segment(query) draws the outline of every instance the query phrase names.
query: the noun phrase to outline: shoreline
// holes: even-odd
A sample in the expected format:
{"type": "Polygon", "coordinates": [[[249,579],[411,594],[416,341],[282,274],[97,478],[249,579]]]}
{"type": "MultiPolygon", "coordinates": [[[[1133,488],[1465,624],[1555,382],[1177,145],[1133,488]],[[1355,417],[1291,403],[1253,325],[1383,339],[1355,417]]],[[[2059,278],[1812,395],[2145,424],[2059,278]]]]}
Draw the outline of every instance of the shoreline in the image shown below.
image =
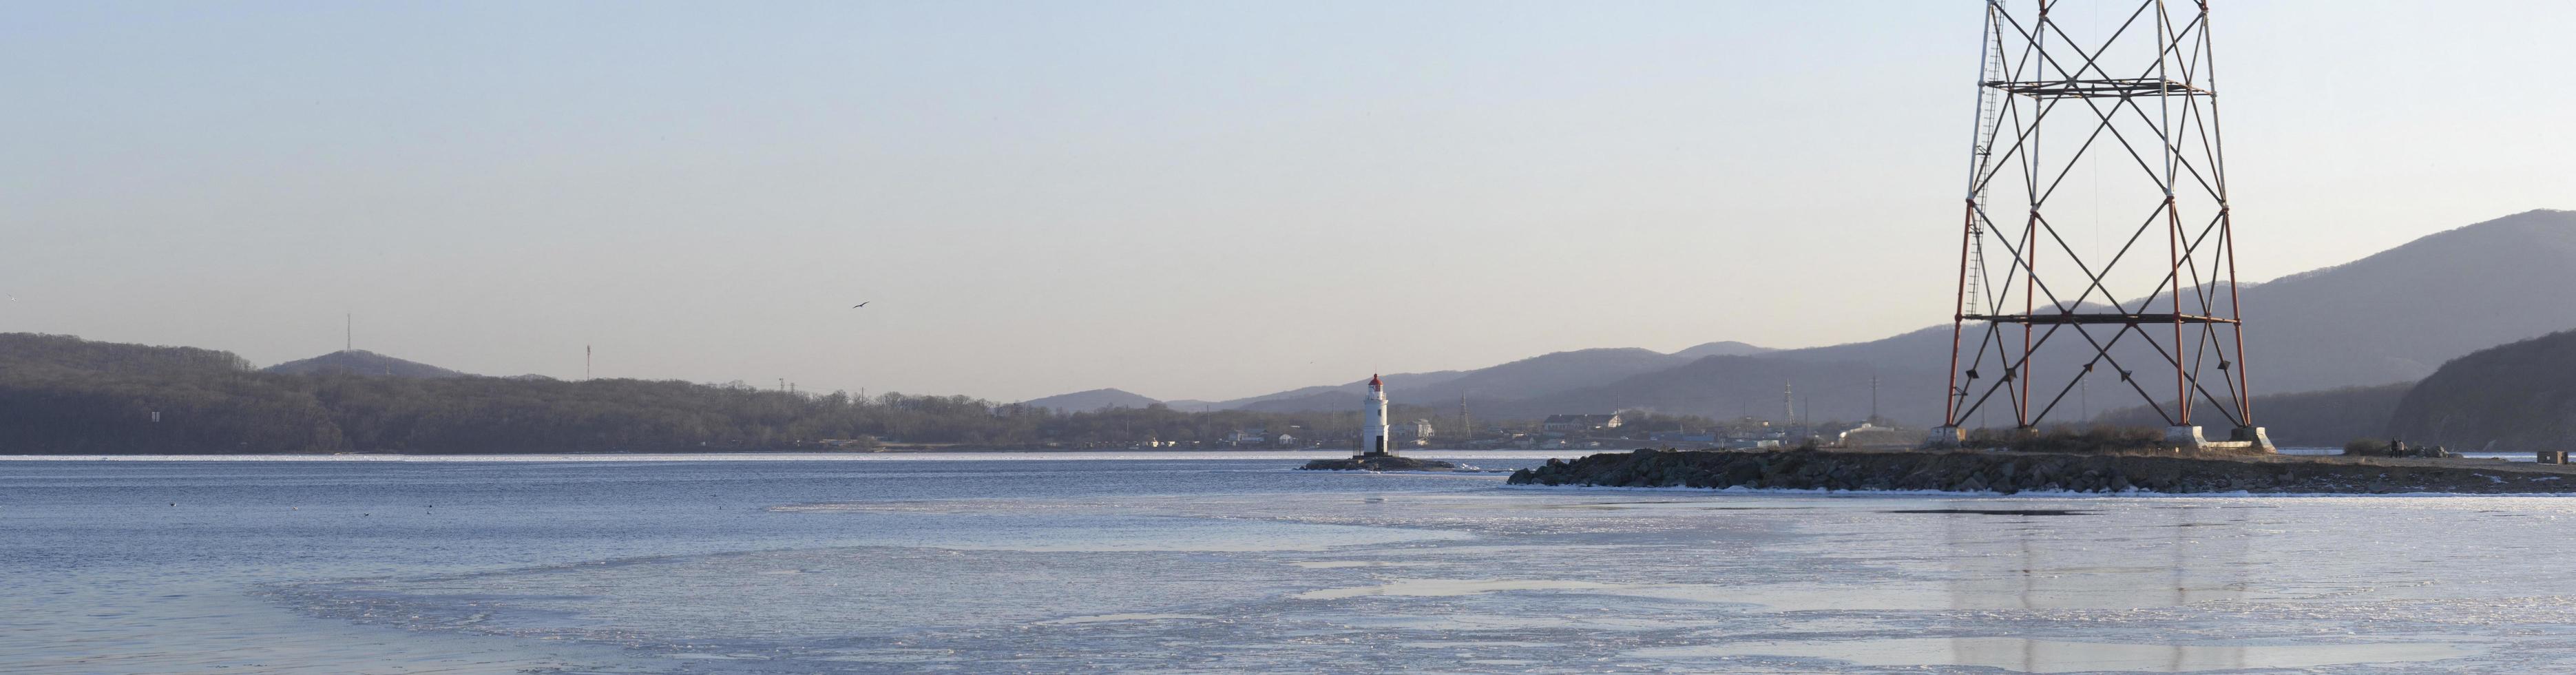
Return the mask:
{"type": "Polygon", "coordinates": [[[2510,462],[2498,459],[2452,459],[2279,455],[2075,454],[1990,451],[1882,451],[1813,449],[1769,451],[1638,451],[1594,455],[1568,462],[1551,460],[1539,468],[1514,472],[1508,484],[1530,485],[1719,490],[1753,489],[1834,492],[2012,495],[2026,493],[2077,495],[2174,494],[2392,495],[2403,494],[2554,495],[2576,493],[2576,466],[2510,462]]]}
{"type": "MultiPolygon", "coordinates": [[[[545,453],[421,454],[361,453],[345,454],[24,454],[0,455],[1,462],[561,462],[812,461],[978,461],[1197,460],[1290,461],[1349,457],[1347,450],[1268,450],[1242,451],[1168,450],[1058,450],[1038,451],[813,452],[647,453],[545,453]]],[[[1570,459],[1580,457],[1586,451],[1509,450],[1411,451],[1407,454],[1425,459],[1480,460],[1521,460],[1570,459]]]]}

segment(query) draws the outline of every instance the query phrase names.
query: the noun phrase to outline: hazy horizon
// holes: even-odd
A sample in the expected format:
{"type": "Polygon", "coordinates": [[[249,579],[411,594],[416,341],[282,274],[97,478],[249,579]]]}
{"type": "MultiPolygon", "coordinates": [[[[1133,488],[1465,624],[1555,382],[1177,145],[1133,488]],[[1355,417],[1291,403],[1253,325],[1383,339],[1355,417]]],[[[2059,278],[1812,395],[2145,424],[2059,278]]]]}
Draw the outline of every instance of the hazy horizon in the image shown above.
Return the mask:
{"type": "MultiPolygon", "coordinates": [[[[341,349],[344,314],[355,314],[355,348],[479,374],[581,377],[585,345],[595,347],[598,376],[976,396],[1009,401],[1108,387],[1162,399],[1228,399],[1385,373],[1476,368],[1561,350],[1636,346],[1666,352],[1718,340],[1785,349],[1869,340],[1938,323],[1948,315],[1981,14],[1976,4],[1426,4],[783,4],[722,8],[676,4],[0,4],[0,116],[18,139],[0,163],[9,244],[0,255],[0,330],[229,350],[263,366],[341,349]]],[[[2576,143],[2562,117],[2576,106],[2568,5],[2284,2],[2213,7],[2243,278],[2266,280],[2352,260],[2434,232],[2538,208],[2576,209],[2576,143]]],[[[2073,2],[2060,20],[2116,22],[2129,7],[2073,2]]]]}

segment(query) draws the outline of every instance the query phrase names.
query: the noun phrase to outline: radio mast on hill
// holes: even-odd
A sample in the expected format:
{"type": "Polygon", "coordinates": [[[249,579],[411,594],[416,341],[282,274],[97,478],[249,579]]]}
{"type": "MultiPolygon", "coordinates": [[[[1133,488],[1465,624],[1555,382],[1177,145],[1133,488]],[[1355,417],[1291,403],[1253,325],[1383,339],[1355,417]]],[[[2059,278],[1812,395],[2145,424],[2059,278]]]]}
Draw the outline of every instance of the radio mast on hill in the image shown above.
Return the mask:
{"type": "Polygon", "coordinates": [[[2108,377],[2135,392],[2172,427],[2172,440],[2200,444],[2194,408],[2215,412],[2232,429],[2229,439],[2267,445],[2251,418],[2219,120],[2207,2],[2107,0],[2084,21],[2062,22],[2056,12],[2063,0],[1988,0],[1963,220],[1953,346],[1943,434],[1956,441],[1963,423],[1989,406],[2008,407],[2017,428],[2035,428],[2087,378],[2108,377]],[[2073,241],[2101,242],[2082,250],[2073,241]]]}
{"type": "Polygon", "coordinates": [[[1459,433],[1460,443],[1472,442],[1474,438],[1468,404],[1467,394],[1463,389],[1460,394],[1459,409],[1459,433]]]}

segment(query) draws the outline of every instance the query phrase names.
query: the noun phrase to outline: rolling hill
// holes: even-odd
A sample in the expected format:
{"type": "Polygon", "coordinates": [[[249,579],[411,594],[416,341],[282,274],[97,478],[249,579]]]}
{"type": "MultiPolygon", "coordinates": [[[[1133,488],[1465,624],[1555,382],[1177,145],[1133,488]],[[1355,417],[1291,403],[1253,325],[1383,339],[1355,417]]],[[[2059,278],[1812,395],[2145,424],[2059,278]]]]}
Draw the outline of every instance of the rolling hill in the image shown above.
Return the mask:
{"type": "Polygon", "coordinates": [[[1162,403],[1155,399],[1112,388],[1103,388],[1040,398],[1022,402],[1022,405],[1069,412],[1089,412],[1112,408],[1141,408],[1162,403]]]}
{"type": "MultiPolygon", "coordinates": [[[[1391,397],[1415,405],[1444,406],[1465,397],[1472,402],[1528,398],[1532,396],[1602,385],[1630,376],[1666,369],[1688,361],[1682,357],[1639,348],[1610,348],[1558,352],[1479,369],[1415,375],[1400,374],[1385,376],[1391,397]]],[[[1365,393],[1364,380],[1347,385],[1304,389],[1255,400],[1232,408],[1268,412],[1352,409],[1365,393]]]]}
{"type": "MultiPolygon", "coordinates": [[[[2444,362],[2478,349],[2576,327],[2576,304],[2557,300],[2560,289],[2576,287],[2576,211],[2535,210],[2437,233],[2353,262],[2242,287],[2250,378],[2258,396],[2386,386],[2425,378],[2444,362]]],[[[1884,382],[1914,382],[1901,390],[1882,385],[1882,405],[1890,417],[1917,424],[1937,422],[1950,327],[1940,324],[1876,341],[1763,353],[1756,358],[1807,361],[1818,365],[1808,374],[1762,373],[1790,377],[1818,390],[1817,417],[1857,419],[1861,403],[1848,396],[1824,397],[1824,392],[1852,387],[1849,374],[1837,376],[1830,363],[1864,363],[1876,366],[1884,382]]],[[[2045,346],[2033,363],[2040,368],[2078,368],[2092,351],[2077,341],[2045,346]]],[[[2103,410],[2135,403],[2135,394],[2110,395],[2107,379],[2091,387],[2092,409],[2103,410]]],[[[2160,358],[2135,342],[2114,348],[2115,356],[2130,364],[2150,363],[2160,358]]],[[[1751,392],[1779,389],[1776,382],[1753,386],[1710,383],[1703,387],[1751,392]]],[[[1651,398],[1613,389],[1601,392],[1601,404],[1651,398]]],[[[2272,427],[2258,400],[2256,422],[2272,427]]],[[[1664,410],[1729,414],[1729,410],[1664,410]]]]}
{"type": "MultiPolygon", "coordinates": [[[[2241,287],[2251,384],[2262,395],[2411,383],[2432,374],[2442,363],[2479,349],[2576,327],[2576,304],[2560,300],[2561,289],[2576,288],[2576,211],[2534,210],[2436,233],[2357,261],[2241,287]]],[[[1770,350],[1717,342],[1666,356],[1643,350],[1588,350],[1550,355],[1393,388],[1398,400],[1430,404],[1454,400],[1463,389],[1480,414],[1527,415],[1640,408],[1723,417],[1781,414],[1783,384],[1794,384],[1807,418],[1857,420],[1869,414],[1871,376],[1878,378],[1878,407],[1886,418],[1921,426],[1939,421],[1951,326],[1938,324],[1882,339],[1812,348],[1770,350]],[[1561,360],[1540,368],[1553,376],[1526,380],[1480,374],[1553,357],[1561,360]],[[1595,369],[1588,376],[1553,366],[1595,369]]],[[[1254,409],[1337,409],[1350,406],[1355,385],[1309,388],[1216,405],[1254,409]]],[[[2106,378],[2088,387],[2080,409],[2051,412],[2051,419],[2078,419],[2085,408],[2101,412],[2137,403],[2106,378]]],[[[2038,369],[2080,368],[2092,350],[2071,339],[2043,347],[2034,362],[2038,369]]],[[[2147,364],[2161,359],[2135,340],[2113,348],[2123,364],[2147,364]]],[[[1928,306],[1922,314],[1935,321],[1948,308],[1928,306]]]]}
{"type": "Polygon", "coordinates": [[[444,378],[469,376],[465,373],[361,350],[344,350],[310,358],[282,363],[262,369],[267,372],[287,374],[308,374],[341,373],[409,378],[444,378]]]}
{"type": "Polygon", "coordinates": [[[2481,350],[2447,363],[2410,390],[2397,405],[2389,425],[2389,436],[2409,443],[2443,445],[2458,451],[2522,452],[2576,448],[2576,331],[2568,331],[2481,350]]]}

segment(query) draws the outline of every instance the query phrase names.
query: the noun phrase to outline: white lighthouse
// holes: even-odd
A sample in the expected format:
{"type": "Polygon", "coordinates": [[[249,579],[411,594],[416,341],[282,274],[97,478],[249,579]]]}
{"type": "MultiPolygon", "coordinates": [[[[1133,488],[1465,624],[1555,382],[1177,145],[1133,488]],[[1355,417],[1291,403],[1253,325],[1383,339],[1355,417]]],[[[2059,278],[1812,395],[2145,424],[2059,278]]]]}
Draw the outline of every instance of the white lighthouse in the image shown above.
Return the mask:
{"type": "Polygon", "coordinates": [[[1382,380],[1374,374],[1368,383],[1369,391],[1363,403],[1365,416],[1361,431],[1359,457],[1382,456],[1392,456],[1392,450],[1387,419],[1387,401],[1382,380]]]}

